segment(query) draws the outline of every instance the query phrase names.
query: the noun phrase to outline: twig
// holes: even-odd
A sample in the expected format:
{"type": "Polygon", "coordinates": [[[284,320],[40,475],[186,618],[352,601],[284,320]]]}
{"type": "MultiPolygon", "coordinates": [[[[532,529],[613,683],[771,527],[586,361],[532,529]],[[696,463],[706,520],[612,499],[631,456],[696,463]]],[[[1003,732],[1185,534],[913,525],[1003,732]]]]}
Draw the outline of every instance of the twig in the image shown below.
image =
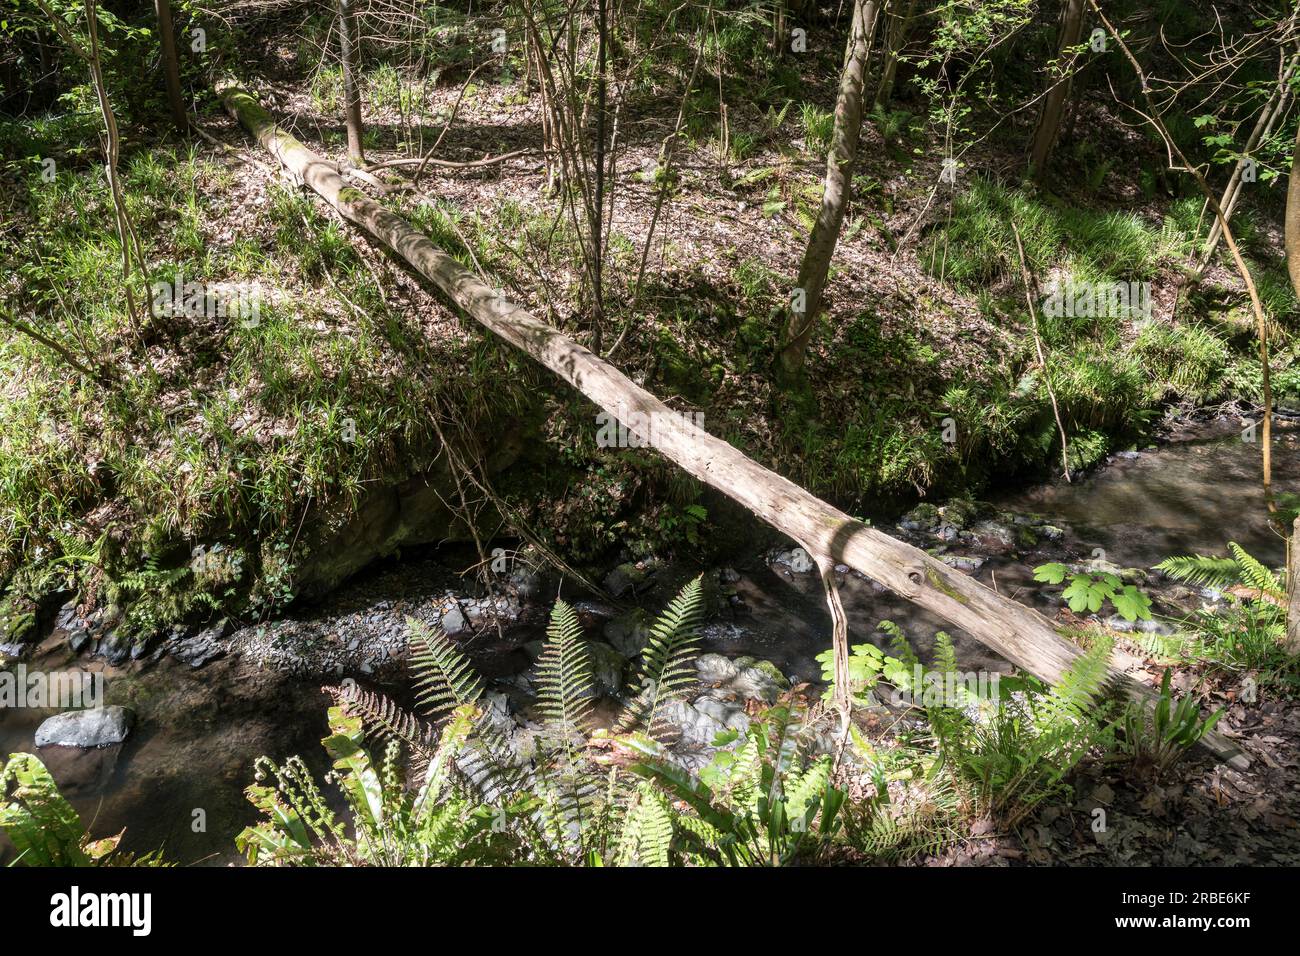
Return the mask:
{"type": "Polygon", "coordinates": [[[1067,436],[1062,421],[1056,396],[1047,364],[1040,334],[1037,314],[1031,290],[1031,279],[1026,260],[1020,235],[1013,219],[1011,225],[1016,243],[1027,305],[1030,313],[1036,351],[1062,442],[1062,454],[1063,472],[1067,483],[1072,483],[1068,458],[1067,436]]]}

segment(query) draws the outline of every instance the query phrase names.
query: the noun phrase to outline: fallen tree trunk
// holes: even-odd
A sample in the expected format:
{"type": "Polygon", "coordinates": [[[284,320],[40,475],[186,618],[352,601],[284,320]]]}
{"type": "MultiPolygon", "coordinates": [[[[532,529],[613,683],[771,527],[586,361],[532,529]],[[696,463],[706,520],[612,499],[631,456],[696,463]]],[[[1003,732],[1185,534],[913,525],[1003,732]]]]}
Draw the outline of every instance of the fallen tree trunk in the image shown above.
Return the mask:
{"type": "MultiPolygon", "coordinates": [[[[800,544],[823,567],[845,564],[974,636],[1012,662],[1047,682],[1055,683],[1081,653],[1035,611],[1006,598],[917,549],[856,520],[752,460],[726,442],[693,425],[598,356],[489,287],[405,221],[346,183],[336,168],[279,127],[251,95],[233,86],[220,91],[227,109],[286,167],[348,220],[372,234],[481,325],[534,358],[627,426],[629,430],[697,479],[715,487],[800,544]]],[[[1250,763],[1236,746],[1215,731],[1201,741],[1213,754],[1241,768],[1250,763]]],[[[1116,687],[1137,700],[1151,702],[1154,690],[1115,670],[1116,687]]]]}

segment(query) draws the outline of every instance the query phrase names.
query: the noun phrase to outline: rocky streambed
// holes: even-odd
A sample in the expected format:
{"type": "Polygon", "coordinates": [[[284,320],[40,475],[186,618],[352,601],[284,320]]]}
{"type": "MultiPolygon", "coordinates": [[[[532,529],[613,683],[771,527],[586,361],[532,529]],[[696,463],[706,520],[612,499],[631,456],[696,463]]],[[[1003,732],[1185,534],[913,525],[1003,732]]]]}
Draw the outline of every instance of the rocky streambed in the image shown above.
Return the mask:
{"type": "MultiPolygon", "coordinates": [[[[162,845],[175,861],[220,863],[234,860],[233,836],[255,816],[243,797],[255,757],[301,755],[318,771],[326,769],[318,741],[326,731],[324,685],[351,679],[405,699],[408,618],[440,626],[465,652],[488,683],[487,707],[521,759],[526,759],[534,730],[534,675],[549,606],[558,594],[574,603],[589,641],[600,702],[595,713],[612,718],[654,617],[689,578],[702,573],[710,603],[696,690],[671,713],[682,734],[674,755],[686,767],[706,763],[718,731],[745,728],[752,710],[802,682],[816,698],[821,669],[814,657],[829,647],[829,622],[818,576],[801,550],[780,546],[714,567],[627,560],[604,577],[607,596],[584,595],[546,573],[519,566],[494,594],[473,593],[454,570],[473,561],[452,552],[370,570],[322,602],[277,619],[238,626],[224,621],[125,653],[112,639],[111,615],[81,616],[67,606],[37,645],[2,649],[29,669],[102,675],[105,706],[118,707],[108,729],[126,736],[121,742],[40,732],[56,708],[0,708],[0,752],[37,751],[97,836],[128,830],[123,846],[141,851],[162,845]]],[[[1223,549],[1213,535],[1248,535],[1260,558],[1276,563],[1280,552],[1257,508],[1242,503],[1258,451],[1219,435],[1120,456],[1081,484],[1045,486],[979,503],[964,501],[919,506],[885,529],[1053,618],[1064,614],[1058,593],[1032,581],[1032,568],[1048,561],[1115,573],[1149,591],[1158,616],[1139,629],[1162,633],[1187,611],[1224,600],[1211,589],[1187,588],[1150,571],[1150,564],[1170,553],[1223,549]],[[1199,495],[1197,506],[1181,510],[1166,497],[1148,506],[1158,488],[1177,487],[1177,501],[1199,495]],[[1180,537],[1177,516],[1195,514],[1180,537]]],[[[847,568],[838,571],[852,642],[886,643],[881,620],[901,625],[924,658],[944,624],[847,568]]],[[[958,630],[952,634],[963,669],[1009,673],[1010,664],[958,630]]],[[[1300,490],[1293,435],[1281,435],[1275,468],[1279,490],[1300,490]]],[[[1126,658],[1132,671],[1152,677],[1140,652],[1126,658]]],[[[1136,627],[1119,617],[1104,622],[1122,632],[1136,627]]]]}

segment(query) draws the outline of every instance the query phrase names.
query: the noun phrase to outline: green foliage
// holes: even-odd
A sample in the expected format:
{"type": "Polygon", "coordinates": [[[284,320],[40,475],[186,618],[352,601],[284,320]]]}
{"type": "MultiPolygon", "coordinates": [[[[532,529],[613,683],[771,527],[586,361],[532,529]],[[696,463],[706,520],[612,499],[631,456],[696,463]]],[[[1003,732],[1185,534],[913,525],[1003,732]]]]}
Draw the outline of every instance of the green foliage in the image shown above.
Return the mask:
{"type": "MultiPolygon", "coordinates": [[[[810,757],[803,717],[792,704],[773,707],[751,723],[739,745],[719,751],[697,777],[660,758],[657,745],[641,737],[629,741],[644,757],[630,766],[631,772],[656,783],[688,809],[672,818],[686,860],[695,864],[735,866],[782,866],[815,859],[828,848],[842,827],[839,816],[846,794],[831,784],[831,757],[810,757]]],[[[740,735],[730,730],[727,742],[736,741],[740,735]]]]}
{"type": "Polygon", "coordinates": [[[434,720],[440,719],[458,707],[477,702],[482,694],[482,682],[469,662],[437,625],[432,629],[409,616],[406,621],[411,645],[410,666],[414,674],[415,704],[422,714],[434,720]]]}
{"type": "Polygon", "coordinates": [[[1250,589],[1263,596],[1281,599],[1285,597],[1285,589],[1282,575],[1272,572],[1235,542],[1229,542],[1228,547],[1232,556],[1228,558],[1197,556],[1173,556],[1156,565],[1156,569],[1179,581],[1222,589],[1235,586],[1250,589]]]}
{"type": "MultiPolygon", "coordinates": [[[[849,661],[850,696],[857,705],[865,706],[871,703],[871,693],[882,678],[894,686],[905,689],[911,687],[915,657],[886,655],[882,649],[872,644],[852,645],[849,661]]],[[[822,666],[822,680],[828,685],[822,699],[829,702],[833,699],[835,692],[834,648],[830,648],[817,655],[815,659],[822,666]]],[[[880,627],[897,640],[901,633],[893,622],[882,621],[880,627]]],[[[911,650],[903,637],[903,643],[909,654],[911,650]]]]}
{"type": "Polygon", "coordinates": [[[1158,773],[1164,773],[1208,733],[1225,713],[1221,708],[1202,720],[1197,702],[1188,695],[1174,705],[1171,687],[1171,670],[1165,668],[1158,700],[1151,707],[1136,701],[1130,702],[1124,715],[1122,749],[1140,766],[1150,766],[1158,773]]]}
{"type": "Polygon", "coordinates": [[[123,833],[97,841],[91,840],[78,814],[62,795],[43,763],[31,754],[19,753],[11,755],[0,771],[0,826],[18,851],[17,863],[30,867],[149,866],[164,865],[160,853],[150,853],[138,858],[117,849],[123,833]]]}
{"type": "Polygon", "coordinates": [[[698,629],[704,610],[702,579],[698,577],[686,584],[652,626],[646,648],[642,652],[637,686],[620,725],[625,731],[640,727],[653,737],[660,729],[663,708],[669,701],[680,698],[695,681],[694,659],[700,642],[698,629]]]}
{"type": "Polygon", "coordinates": [[[1108,600],[1117,612],[1128,621],[1151,619],[1151,599],[1134,585],[1125,585],[1117,575],[1107,572],[1093,574],[1085,572],[1071,573],[1065,565],[1053,562],[1036,567],[1033,580],[1058,586],[1069,576],[1069,584],[1061,594],[1074,613],[1098,612],[1108,600]]]}
{"type": "Polygon", "coordinates": [[[800,105],[800,119],[804,129],[806,149],[815,154],[825,154],[830,147],[834,126],[834,115],[811,102],[805,102],[800,105]]]}
{"type": "MultiPolygon", "coordinates": [[[[946,704],[925,708],[940,758],[935,771],[944,773],[971,812],[992,817],[1010,827],[1043,802],[1066,790],[1066,777],[1093,748],[1109,749],[1113,743],[1113,724],[1103,700],[1109,678],[1110,640],[1103,639],[1078,658],[1046,694],[1029,681],[1017,690],[1013,680],[1000,681],[1001,700],[996,708],[960,708],[946,704]]],[[[953,665],[949,662],[940,665],[941,672],[952,673],[953,665]]]]}
{"type": "Polygon", "coordinates": [[[263,756],[256,763],[256,782],[247,789],[248,799],[266,819],[242,831],[235,843],[251,865],[276,866],[333,865],[431,866],[494,861],[493,813],[453,787],[454,757],[473,727],[473,709],[469,704],[452,711],[428,760],[423,778],[415,790],[406,789],[400,768],[400,743],[392,739],[378,764],[364,746],[363,721],[341,705],[329,709],[331,735],[322,741],[335,767],[332,778],[348,812],[347,823],[338,816],[301,759],[295,756],[279,766],[263,756]]]}

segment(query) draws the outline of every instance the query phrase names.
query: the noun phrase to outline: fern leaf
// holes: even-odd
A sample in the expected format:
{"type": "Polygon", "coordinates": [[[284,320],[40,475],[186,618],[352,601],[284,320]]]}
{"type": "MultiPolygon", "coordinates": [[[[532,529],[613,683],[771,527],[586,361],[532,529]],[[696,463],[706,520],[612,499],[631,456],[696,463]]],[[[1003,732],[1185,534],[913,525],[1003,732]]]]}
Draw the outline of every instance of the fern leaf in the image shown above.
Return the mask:
{"type": "Polygon", "coordinates": [[[411,650],[410,665],[415,676],[416,708],[436,721],[458,707],[478,701],[483,689],[481,681],[470,663],[457,647],[448,639],[439,627],[430,628],[421,622],[408,617],[407,622],[411,650]]]}
{"type": "Polygon", "coordinates": [[[1236,582],[1239,575],[1239,564],[1233,559],[1195,555],[1170,557],[1156,565],[1156,569],[1164,573],[1174,580],[1182,581],[1192,585],[1220,588],[1228,586],[1236,582]]]}
{"type": "Polygon", "coordinates": [[[562,739],[568,740],[585,730],[592,701],[591,663],[576,613],[566,601],[559,600],[553,608],[546,641],[538,662],[539,711],[562,739]]]}
{"type": "Polygon", "coordinates": [[[1284,596],[1283,584],[1277,576],[1235,542],[1229,542],[1228,546],[1235,558],[1242,583],[1255,590],[1280,598],[1284,596]]]}
{"type": "Polygon", "coordinates": [[[695,683],[694,658],[700,642],[698,627],[703,614],[703,593],[701,576],[685,585],[654,624],[646,647],[642,653],[637,691],[619,725],[624,731],[642,727],[652,736],[662,723],[662,709],[669,701],[682,697],[687,689],[695,683]]]}

